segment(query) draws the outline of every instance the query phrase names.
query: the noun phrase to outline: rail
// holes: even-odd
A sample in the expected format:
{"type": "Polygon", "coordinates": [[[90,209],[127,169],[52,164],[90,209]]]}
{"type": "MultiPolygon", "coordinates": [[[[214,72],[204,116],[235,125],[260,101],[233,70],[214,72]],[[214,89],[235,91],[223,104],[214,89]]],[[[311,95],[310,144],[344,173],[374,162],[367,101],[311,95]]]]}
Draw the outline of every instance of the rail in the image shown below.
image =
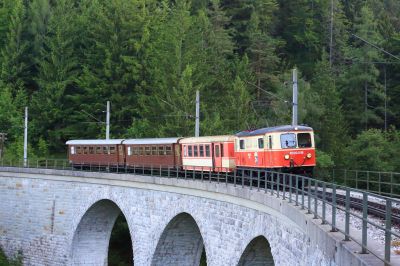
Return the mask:
{"type": "MultiPolygon", "coordinates": [[[[243,169],[232,172],[211,172],[199,167],[195,170],[185,170],[180,167],[145,165],[124,166],[112,165],[104,165],[100,163],[90,163],[72,166],[65,160],[44,160],[27,161],[25,168],[39,168],[65,170],[100,172],[127,173],[182,179],[190,179],[205,182],[214,182],[230,184],[237,187],[247,187],[251,190],[267,193],[273,196],[286,200],[313,215],[315,219],[321,219],[322,223],[330,225],[332,232],[341,232],[344,236],[344,241],[353,241],[359,245],[361,254],[371,253],[386,265],[391,265],[392,243],[400,242],[400,234],[393,229],[392,224],[400,206],[400,200],[357,189],[304,176],[265,170],[243,169]],[[368,239],[368,230],[373,227],[381,231],[384,235],[384,256],[380,255],[374,248],[369,246],[368,239]],[[369,201],[374,201],[384,205],[384,224],[380,224],[368,214],[375,206],[370,206],[369,201]],[[360,197],[361,212],[354,210],[351,206],[351,198],[355,195],[360,197]],[[361,223],[361,237],[354,231],[350,230],[351,222],[356,220],[361,223]],[[344,217],[344,222],[338,218],[339,214],[344,217]]],[[[7,167],[25,167],[22,161],[4,161],[0,162],[3,171],[7,171],[7,167]]]]}

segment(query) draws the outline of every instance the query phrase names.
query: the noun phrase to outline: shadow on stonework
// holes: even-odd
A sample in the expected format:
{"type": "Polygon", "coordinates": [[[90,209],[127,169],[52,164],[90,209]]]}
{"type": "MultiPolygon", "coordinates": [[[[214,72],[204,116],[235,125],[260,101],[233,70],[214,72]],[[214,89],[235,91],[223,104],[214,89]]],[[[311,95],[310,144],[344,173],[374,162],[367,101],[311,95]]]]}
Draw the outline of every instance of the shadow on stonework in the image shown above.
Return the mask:
{"type": "Polygon", "coordinates": [[[240,259],[238,266],[271,266],[275,265],[271,251],[270,244],[264,236],[258,236],[251,241],[247,246],[240,259]]]}
{"type": "Polygon", "coordinates": [[[161,235],[156,248],[152,261],[152,266],[165,266],[174,265],[174,266],[199,265],[201,261],[203,266],[206,261],[205,252],[203,252],[204,246],[203,240],[198,225],[191,215],[185,213],[181,213],[173,218],[168,224],[161,235]]]}

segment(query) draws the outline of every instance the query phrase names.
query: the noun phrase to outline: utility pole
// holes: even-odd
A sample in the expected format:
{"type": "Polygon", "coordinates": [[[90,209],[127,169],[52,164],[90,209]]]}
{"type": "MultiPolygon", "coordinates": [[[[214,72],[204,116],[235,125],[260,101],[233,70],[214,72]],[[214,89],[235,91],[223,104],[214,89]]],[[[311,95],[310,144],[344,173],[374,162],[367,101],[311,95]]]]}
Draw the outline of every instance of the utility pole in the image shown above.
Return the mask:
{"type": "Polygon", "coordinates": [[[196,109],[195,132],[195,137],[199,137],[199,133],[200,113],[200,99],[199,90],[196,90],[196,109]]]}
{"type": "Polygon", "coordinates": [[[110,101],[107,101],[107,106],[106,121],[106,137],[107,141],[109,139],[110,123],[110,101]]]}
{"type": "Polygon", "coordinates": [[[330,66],[332,69],[332,65],[333,49],[333,25],[334,15],[333,17],[334,11],[334,0],[331,0],[331,11],[330,28],[330,45],[329,60],[330,66]]]}
{"type": "Polygon", "coordinates": [[[368,109],[368,87],[367,82],[365,82],[364,87],[364,99],[365,97],[364,101],[365,101],[364,105],[365,105],[364,112],[365,114],[364,113],[365,119],[365,130],[369,129],[368,128],[368,117],[367,113],[368,109]]]}
{"type": "Polygon", "coordinates": [[[387,130],[387,85],[386,68],[386,64],[384,67],[384,125],[385,133],[387,130]]]}
{"type": "Polygon", "coordinates": [[[295,67],[293,70],[293,92],[292,115],[292,126],[296,126],[298,123],[298,87],[297,74],[297,70],[295,67]]]}
{"type": "Polygon", "coordinates": [[[24,167],[27,167],[28,155],[27,156],[28,148],[28,114],[28,107],[25,107],[25,115],[24,132],[24,152],[23,156],[24,162],[24,167]]]}
{"type": "Polygon", "coordinates": [[[0,159],[4,158],[3,157],[4,147],[5,140],[7,139],[6,136],[8,134],[4,133],[0,133],[0,159]]]}

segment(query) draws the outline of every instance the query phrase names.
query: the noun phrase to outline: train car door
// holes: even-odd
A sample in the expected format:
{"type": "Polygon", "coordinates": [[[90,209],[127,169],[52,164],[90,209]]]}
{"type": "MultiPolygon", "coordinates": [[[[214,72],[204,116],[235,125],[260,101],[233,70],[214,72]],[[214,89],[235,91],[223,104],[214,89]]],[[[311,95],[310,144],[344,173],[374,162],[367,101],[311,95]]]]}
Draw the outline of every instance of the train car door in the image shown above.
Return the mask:
{"type": "Polygon", "coordinates": [[[273,153],[272,149],[273,149],[272,135],[266,135],[267,147],[265,155],[266,155],[266,159],[265,166],[268,168],[272,167],[274,162],[273,161],[273,153]]]}
{"type": "Polygon", "coordinates": [[[124,165],[125,163],[125,158],[124,145],[117,145],[118,147],[118,164],[120,165],[124,165]]]}
{"type": "Polygon", "coordinates": [[[213,145],[214,149],[214,167],[215,171],[221,171],[222,165],[222,158],[221,154],[222,146],[220,143],[216,143],[213,145]]]}
{"type": "Polygon", "coordinates": [[[170,166],[177,167],[182,165],[181,147],[181,145],[177,144],[173,144],[173,145],[175,152],[174,161],[174,165],[170,165],[170,166]]]}

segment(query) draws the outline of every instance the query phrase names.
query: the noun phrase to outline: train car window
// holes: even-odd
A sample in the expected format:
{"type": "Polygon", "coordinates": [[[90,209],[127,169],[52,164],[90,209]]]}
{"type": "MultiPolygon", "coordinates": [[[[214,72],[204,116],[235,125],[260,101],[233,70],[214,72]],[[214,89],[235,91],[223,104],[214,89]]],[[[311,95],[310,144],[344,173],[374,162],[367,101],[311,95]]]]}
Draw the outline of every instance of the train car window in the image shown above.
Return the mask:
{"type": "Polygon", "coordinates": [[[90,154],[94,154],[94,147],[89,147],[89,152],[90,154]]]}
{"type": "Polygon", "coordinates": [[[151,147],[150,146],[146,146],[145,149],[145,155],[151,155],[151,147]]]}
{"type": "Polygon", "coordinates": [[[258,138],[258,147],[259,149],[263,149],[264,147],[264,139],[262,138],[258,138]]]}
{"type": "Polygon", "coordinates": [[[153,146],[151,147],[152,151],[152,155],[158,155],[157,146],[153,146]]]}
{"type": "Polygon", "coordinates": [[[77,146],[76,150],[77,154],[81,154],[82,153],[81,148],[80,146],[77,146]]]}
{"type": "Polygon", "coordinates": [[[205,145],[206,157],[210,157],[210,145],[205,145]]]}
{"type": "Polygon", "coordinates": [[[109,147],[109,154],[115,154],[115,148],[116,147],[113,146],[109,147]]]}
{"type": "Polygon", "coordinates": [[[101,147],[100,146],[96,146],[96,154],[101,154],[102,152],[101,147]]]}
{"type": "Polygon", "coordinates": [[[83,147],[84,154],[88,154],[88,147],[84,146],[86,147],[83,147]]]}
{"type": "Polygon", "coordinates": [[[200,157],[204,157],[204,145],[199,145],[199,155],[200,157]]]}
{"type": "Polygon", "coordinates": [[[193,156],[192,153],[192,145],[188,145],[188,157],[192,157],[193,156]]]}
{"type": "Polygon", "coordinates": [[[164,146],[159,146],[158,149],[158,155],[165,155],[165,150],[164,146]]]}
{"type": "Polygon", "coordinates": [[[130,156],[132,155],[132,150],[130,146],[128,146],[127,149],[127,155],[130,156]]]}
{"type": "Polygon", "coordinates": [[[138,147],[139,154],[138,152],[138,154],[142,156],[144,155],[144,147],[140,146],[142,147],[138,147]]]}
{"type": "Polygon", "coordinates": [[[136,156],[139,155],[139,151],[138,147],[134,146],[131,146],[132,151],[132,155],[136,156]]]}
{"type": "Polygon", "coordinates": [[[172,155],[172,147],[170,146],[166,146],[166,155],[172,155]]]}
{"type": "Polygon", "coordinates": [[[245,140],[241,139],[239,143],[240,150],[241,148],[242,150],[245,149],[245,140]]]}
{"type": "Polygon", "coordinates": [[[216,145],[215,148],[215,157],[220,157],[220,148],[219,150],[220,146],[218,145],[216,145]]]}
{"type": "Polygon", "coordinates": [[[194,153],[194,157],[198,157],[198,147],[196,144],[193,148],[194,153]]]}
{"type": "Polygon", "coordinates": [[[75,148],[76,147],[72,146],[71,145],[70,150],[71,155],[74,155],[75,153],[75,148]]]}
{"type": "Polygon", "coordinates": [[[187,157],[187,145],[183,145],[184,157],[187,157]]]}
{"type": "Polygon", "coordinates": [[[285,149],[286,148],[295,148],[297,146],[296,139],[296,135],[293,133],[284,133],[286,134],[281,134],[281,148],[285,149]]]}
{"type": "Polygon", "coordinates": [[[269,138],[269,149],[272,149],[272,136],[269,136],[268,140],[269,138]]]}
{"type": "Polygon", "coordinates": [[[309,133],[298,133],[297,137],[298,141],[298,147],[305,148],[307,148],[312,147],[311,136],[309,133]]]}
{"type": "Polygon", "coordinates": [[[108,154],[108,147],[107,146],[103,146],[103,154],[108,154]]]}
{"type": "Polygon", "coordinates": [[[220,148],[221,157],[224,157],[224,144],[221,144],[221,150],[220,148]]]}

